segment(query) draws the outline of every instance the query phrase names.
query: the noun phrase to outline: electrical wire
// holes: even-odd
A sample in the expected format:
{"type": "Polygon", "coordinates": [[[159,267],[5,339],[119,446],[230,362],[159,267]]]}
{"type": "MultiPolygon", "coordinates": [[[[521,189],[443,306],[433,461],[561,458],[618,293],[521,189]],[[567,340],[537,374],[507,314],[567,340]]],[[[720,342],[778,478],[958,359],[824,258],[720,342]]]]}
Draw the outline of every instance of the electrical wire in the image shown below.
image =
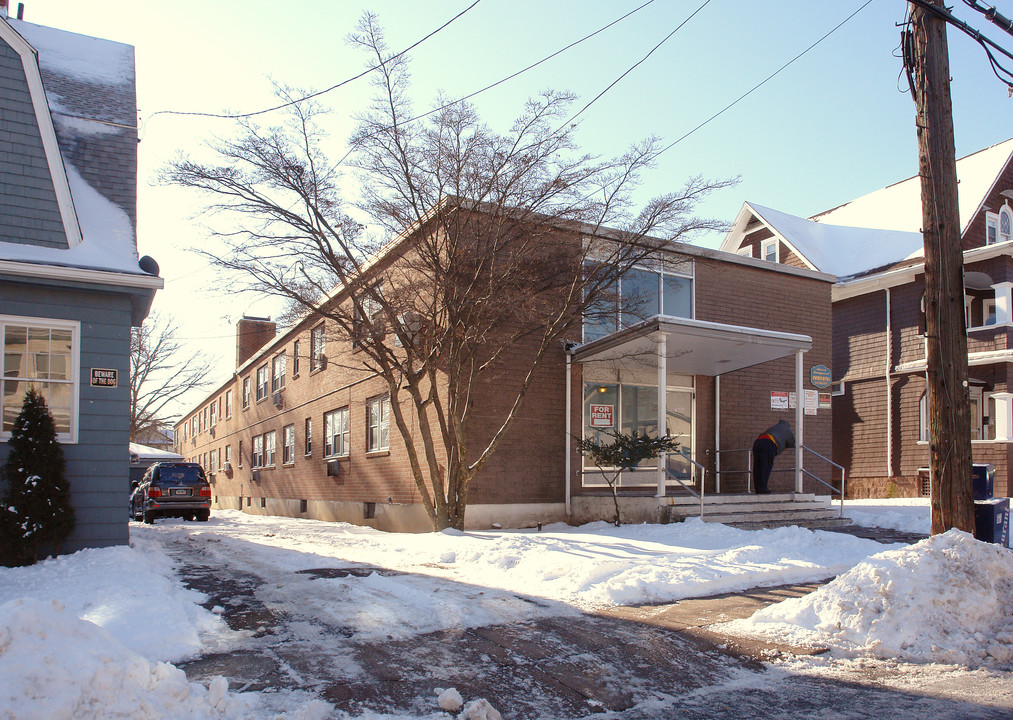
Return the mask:
{"type": "MultiPolygon", "coordinates": [[[[1013,72],[1001,64],[996,58],[992,51],[994,49],[1013,61],[1013,53],[999,45],[985,36],[979,31],[954,16],[946,9],[923,0],[909,0],[909,2],[934,14],[973,39],[981,46],[989,60],[990,65],[997,78],[1006,85],[1011,95],[1013,95],[1013,72]]],[[[973,4],[965,0],[972,7],[978,10],[977,3],[973,4]]]]}
{"type": "Polygon", "coordinates": [[[166,110],[157,111],[148,117],[148,120],[159,115],[194,116],[221,119],[244,119],[270,113],[323,95],[357,80],[378,69],[388,62],[407,53],[443,30],[475,7],[482,0],[474,0],[470,5],[442,25],[403,50],[382,63],[370,67],[358,74],[335,84],[327,88],[293,100],[271,107],[256,111],[236,114],[223,114],[166,110]]]}
{"type": "Polygon", "coordinates": [[[655,157],[671,149],[719,117],[764,85],[824,41],[859,13],[871,4],[874,0],[868,0],[829,31],[801,52],[726,106],[674,141],[660,150],[655,157]]]}

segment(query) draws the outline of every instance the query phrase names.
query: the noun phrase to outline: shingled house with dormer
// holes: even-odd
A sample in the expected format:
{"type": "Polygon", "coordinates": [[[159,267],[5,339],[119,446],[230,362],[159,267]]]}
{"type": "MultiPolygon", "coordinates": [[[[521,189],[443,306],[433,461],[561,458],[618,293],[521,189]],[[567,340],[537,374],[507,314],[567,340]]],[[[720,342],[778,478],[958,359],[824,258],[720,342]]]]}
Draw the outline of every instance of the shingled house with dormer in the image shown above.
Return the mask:
{"type": "Polygon", "coordinates": [[[127,543],[128,537],[126,501],[129,485],[129,365],[130,327],[141,325],[162,282],[150,258],[141,269],[136,246],[137,135],[133,47],[7,18],[6,2],[0,2],[0,229],[0,335],[4,356],[3,386],[0,395],[0,464],[6,460],[10,433],[28,387],[42,391],[53,414],[64,453],[77,526],[63,550],[127,543]]]}
{"type": "MultiPolygon", "coordinates": [[[[801,218],[752,203],[744,204],[721,249],[773,262],[825,272],[838,277],[832,289],[833,327],[833,443],[835,460],[846,468],[851,496],[927,495],[930,489],[926,391],[923,242],[921,232],[921,197],[919,177],[912,177],[810,218],[801,218]]],[[[962,158],[957,162],[960,221],[964,267],[973,462],[995,465],[997,496],[1008,496],[1013,442],[1013,242],[1013,139],[962,158]]]]}

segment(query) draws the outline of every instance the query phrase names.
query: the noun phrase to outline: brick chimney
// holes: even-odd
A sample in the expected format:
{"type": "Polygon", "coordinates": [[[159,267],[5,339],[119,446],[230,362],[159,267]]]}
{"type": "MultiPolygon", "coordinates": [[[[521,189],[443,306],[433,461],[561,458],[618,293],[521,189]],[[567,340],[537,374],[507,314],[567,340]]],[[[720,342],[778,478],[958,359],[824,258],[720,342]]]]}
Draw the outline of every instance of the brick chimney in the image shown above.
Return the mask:
{"type": "Polygon", "coordinates": [[[249,317],[244,315],[237,323],[236,344],[236,367],[238,368],[266,344],[275,338],[276,332],[276,323],[267,318],[249,317]]]}

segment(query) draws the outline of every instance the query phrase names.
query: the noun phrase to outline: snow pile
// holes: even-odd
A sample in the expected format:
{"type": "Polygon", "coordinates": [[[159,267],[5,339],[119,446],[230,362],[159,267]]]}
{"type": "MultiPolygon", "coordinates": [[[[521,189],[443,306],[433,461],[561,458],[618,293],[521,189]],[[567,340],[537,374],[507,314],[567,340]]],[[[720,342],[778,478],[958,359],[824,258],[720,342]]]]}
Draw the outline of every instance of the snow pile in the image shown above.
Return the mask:
{"type": "Polygon", "coordinates": [[[175,662],[197,656],[206,648],[206,637],[228,637],[229,633],[222,619],[198,605],[205,598],[204,594],[183,587],[173,576],[173,565],[160,544],[142,540],[134,542],[134,547],[121,546],[102,549],[92,549],[50,559],[31,567],[17,568],[0,568],[0,604],[19,598],[31,598],[44,602],[57,598],[67,609],[67,613],[100,626],[120,644],[152,661],[175,662]]]}
{"type": "Polygon", "coordinates": [[[48,720],[59,717],[92,718],[131,718],[242,717],[241,707],[227,713],[230,697],[227,693],[228,683],[224,678],[216,678],[208,689],[188,681],[182,671],[164,662],[153,663],[119,643],[107,632],[93,623],[81,620],[56,601],[47,603],[32,599],[19,599],[0,604],[0,715],[27,720],[48,720]]]}
{"type": "Polygon", "coordinates": [[[978,667],[986,664],[1013,668],[1013,553],[1001,546],[977,541],[968,533],[952,530],[907,547],[875,555],[812,594],[767,607],[747,619],[721,625],[722,630],[777,637],[779,641],[805,646],[824,646],[847,656],[864,655],[915,662],[934,662],[978,667]]]}

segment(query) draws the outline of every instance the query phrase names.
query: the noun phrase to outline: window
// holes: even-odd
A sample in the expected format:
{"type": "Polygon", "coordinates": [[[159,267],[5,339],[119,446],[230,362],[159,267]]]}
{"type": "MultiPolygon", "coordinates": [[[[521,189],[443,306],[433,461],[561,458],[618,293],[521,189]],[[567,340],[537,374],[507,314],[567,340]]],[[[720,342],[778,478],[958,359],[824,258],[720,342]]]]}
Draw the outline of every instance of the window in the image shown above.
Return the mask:
{"type": "Polygon", "coordinates": [[[753,257],[753,249],[752,245],[747,245],[737,249],[736,252],[737,255],[748,257],[753,257]]]}
{"type": "Polygon", "coordinates": [[[382,314],[381,289],[378,284],[370,288],[363,288],[363,294],[359,299],[359,307],[355,312],[355,323],[353,337],[353,347],[359,346],[361,338],[365,337],[367,333],[371,334],[381,329],[378,325],[374,328],[382,314]]]}
{"type": "Polygon", "coordinates": [[[230,389],[225,392],[225,417],[229,419],[232,415],[233,397],[232,392],[234,392],[230,389]]]}
{"type": "Polygon", "coordinates": [[[251,464],[253,468],[258,468],[264,466],[264,436],[255,436],[253,439],[251,464]]]}
{"type": "Polygon", "coordinates": [[[271,467],[276,464],[276,431],[272,430],[264,434],[263,439],[264,437],[264,457],[265,465],[271,467]]]}
{"type": "Polygon", "coordinates": [[[984,299],[982,304],[983,310],[983,325],[996,325],[996,302],[994,298],[990,299],[984,299]]]}
{"type": "Polygon", "coordinates": [[[294,425],[288,425],[283,428],[283,464],[290,464],[294,463],[295,433],[294,425]]]}
{"type": "Polygon", "coordinates": [[[1008,205],[1003,205],[998,214],[999,238],[999,242],[1007,242],[1013,239],[1013,209],[1008,205]]]}
{"type": "Polygon", "coordinates": [[[232,460],[231,451],[231,445],[225,445],[224,450],[224,461],[225,465],[231,465],[232,460]]]}
{"type": "Polygon", "coordinates": [[[243,468],[243,457],[244,459],[243,450],[243,441],[239,439],[238,443],[237,458],[237,463],[238,467],[243,468]]]}
{"type": "Polygon", "coordinates": [[[279,354],[272,359],[272,376],[271,389],[272,393],[276,393],[285,388],[286,360],[285,354],[279,354]]]}
{"type": "Polygon", "coordinates": [[[999,231],[999,217],[996,213],[986,212],[986,232],[985,245],[992,245],[998,243],[999,231]]]}
{"type": "Polygon", "coordinates": [[[617,292],[615,283],[601,292],[600,299],[591,304],[585,313],[583,330],[586,343],[659,314],[677,317],[693,318],[693,277],[685,275],[634,268],[627,272],[619,281],[617,292]]]}
{"type": "Polygon", "coordinates": [[[312,422],[311,418],[305,418],[305,431],[304,435],[305,439],[305,455],[310,457],[312,450],[312,422]]]}
{"type": "Polygon", "coordinates": [[[210,418],[209,427],[214,428],[217,424],[217,417],[216,402],[213,401],[209,407],[210,418]]]}
{"type": "Polygon", "coordinates": [[[324,331],[324,324],[322,323],[311,330],[310,345],[310,371],[313,372],[322,368],[325,362],[324,357],[325,340],[324,331]]]}
{"type": "Polygon", "coordinates": [[[300,341],[296,340],[293,344],[293,351],[292,374],[293,378],[298,377],[300,369],[300,341]]]}
{"type": "Polygon", "coordinates": [[[778,249],[778,242],[776,238],[770,238],[761,242],[761,259],[766,261],[775,263],[779,262],[778,249]]]}
{"type": "Polygon", "coordinates": [[[367,400],[367,452],[389,449],[389,396],[383,396],[367,400]]]}
{"type": "Polygon", "coordinates": [[[216,472],[218,467],[218,450],[213,448],[210,452],[209,469],[212,473],[216,472]]]}
{"type": "Polygon", "coordinates": [[[347,407],[324,413],[324,457],[341,456],[347,456],[349,452],[349,411],[347,407]]]}
{"type": "Polygon", "coordinates": [[[266,364],[257,369],[257,383],[256,398],[258,402],[266,398],[268,393],[268,367],[266,364]]]}
{"type": "Polygon", "coordinates": [[[242,405],[244,409],[249,408],[250,404],[251,389],[249,376],[243,378],[242,385],[242,405]]]}

